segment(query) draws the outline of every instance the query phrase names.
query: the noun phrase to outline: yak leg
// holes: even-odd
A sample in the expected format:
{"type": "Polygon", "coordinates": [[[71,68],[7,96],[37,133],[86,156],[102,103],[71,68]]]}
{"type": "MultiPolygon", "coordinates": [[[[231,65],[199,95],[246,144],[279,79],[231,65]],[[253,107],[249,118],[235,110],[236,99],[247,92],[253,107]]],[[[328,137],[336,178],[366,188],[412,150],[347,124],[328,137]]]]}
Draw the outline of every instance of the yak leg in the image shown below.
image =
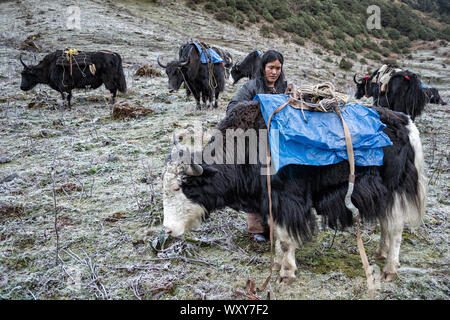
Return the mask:
{"type": "Polygon", "coordinates": [[[208,108],[211,108],[213,105],[213,92],[211,88],[208,88],[207,92],[208,98],[208,108]]]}
{"type": "Polygon", "coordinates": [[[275,247],[276,251],[275,255],[276,255],[278,261],[282,260],[281,261],[280,276],[280,280],[282,283],[289,284],[293,282],[296,278],[295,276],[295,272],[297,269],[295,258],[295,251],[298,247],[298,243],[293,239],[289,235],[287,231],[284,228],[277,226],[274,227],[275,233],[279,245],[275,247]]]}
{"type": "Polygon", "coordinates": [[[67,98],[66,98],[65,92],[62,92],[61,90],[61,94],[63,102],[63,107],[66,107],[67,106],[70,110],[71,106],[71,99],[72,95],[70,90],[69,93],[68,91],[67,98]]]}
{"type": "Polygon", "coordinates": [[[208,108],[210,106],[207,106],[206,99],[207,99],[207,95],[206,95],[205,91],[202,91],[202,98],[203,106],[204,108],[208,108]]]}
{"type": "Polygon", "coordinates": [[[388,280],[386,281],[391,281],[397,279],[397,269],[400,265],[399,260],[400,247],[402,239],[402,235],[404,223],[403,216],[403,207],[401,199],[399,195],[396,195],[392,209],[390,214],[385,219],[387,228],[386,229],[388,248],[387,256],[386,260],[386,264],[383,270],[383,274],[382,278],[388,280]]]}
{"type": "Polygon", "coordinates": [[[196,101],[196,105],[197,109],[201,110],[199,109],[201,109],[200,96],[200,92],[194,91],[196,92],[192,92],[196,101]]]}
{"type": "Polygon", "coordinates": [[[219,91],[220,90],[216,89],[215,96],[214,108],[218,108],[218,101],[219,95],[219,91]]]}
{"type": "Polygon", "coordinates": [[[283,259],[283,252],[281,246],[281,242],[277,237],[275,241],[275,255],[273,264],[272,269],[274,271],[280,271],[283,259]]]}
{"type": "Polygon", "coordinates": [[[196,103],[196,109],[201,109],[200,98],[200,97],[201,89],[200,91],[195,83],[189,83],[189,85],[186,85],[186,82],[185,84],[188,88],[189,92],[194,96],[196,103]]]}
{"type": "Polygon", "coordinates": [[[111,94],[110,103],[112,106],[115,102],[115,98],[117,93],[117,89],[115,90],[110,90],[111,94]]]}
{"type": "Polygon", "coordinates": [[[67,97],[68,105],[68,107],[71,108],[71,102],[72,94],[70,90],[67,97]]]}
{"type": "Polygon", "coordinates": [[[380,223],[381,233],[379,247],[376,253],[375,259],[379,260],[386,260],[389,249],[388,225],[387,219],[386,218],[382,218],[381,220],[380,218],[380,223]]]}

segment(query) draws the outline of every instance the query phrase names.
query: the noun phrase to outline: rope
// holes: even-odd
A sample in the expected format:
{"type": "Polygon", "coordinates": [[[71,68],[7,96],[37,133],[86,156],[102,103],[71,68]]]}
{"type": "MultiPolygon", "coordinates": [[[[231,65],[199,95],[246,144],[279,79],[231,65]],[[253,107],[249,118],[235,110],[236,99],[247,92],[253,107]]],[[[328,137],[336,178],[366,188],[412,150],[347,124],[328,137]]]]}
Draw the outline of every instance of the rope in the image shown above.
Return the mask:
{"type": "Polygon", "coordinates": [[[358,208],[355,207],[351,200],[351,196],[353,192],[355,180],[355,164],[353,148],[349,129],[342,115],[341,110],[349,100],[348,96],[336,91],[333,84],[329,82],[312,86],[305,85],[296,90],[291,83],[288,87],[285,93],[291,95],[286,103],[277,108],[268,119],[267,129],[267,185],[269,206],[270,224],[270,233],[271,263],[270,274],[263,287],[264,289],[272,275],[273,253],[272,255],[273,239],[273,224],[270,170],[271,156],[269,140],[270,127],[271,121],[273,116],[289,105],[294,108],[302,111],[304,119],[306,120],[303,111],[305,109],[309,111],[334,112],[338,115],[342,123],[344,132],[350,170],[348,191],[345,197],[345,205],[352,213],[353,218],[357,226],[357,243],[366,277],[370,299],[374,298],[375,279],[369,264],[363,243],[360,233],[360,214],[358,208]],[[312,100],[318,100],[318,103],[304,101],[304,94],[312,95],[312,100]]]}
{"type": "Polygon", "coordinates": [[[203,50],[202,54],[201,55],[205,54],[206,57],[208,62],[207,61],[208,67],[208,76],[209,86],[211,90],[215,90],[218,86],[218,83],[216,77],[215,79],[214,70],[214,64],[212,59],[212,55],[208,52],[208,49],[210,49],[208,45],[202,42],[199,41],[197,42],[203,50]]]}
{"type": "MultiPolygon", "coordinates": [[[[73,77],[72,66],[73,60],[77,66],[83,77],[86,77],[85,71],[87,66],[86,61],[87,56],[84,52],[83,59],[84,68],[82,70],[77,60],[76,59],[74,60],[72,59],[74,55],[78,55],[80,53],[77,49],[69,48],[71,49],[64,50],[62,54],[69,62],[69,66],[70,76],[73,77]]],[[[62,83],[65,88],[67,86],[64,84],[65,70],[64,64],[62,64],[63,70],[63,74],[62,83]]],[[[95,74],[95,66],[94,64],[93,70],[94,70],[93,74],[95,74]]],[[[92,70],[90,66],[89,67],[92,74],[92,70]]],[[[72,77],[72,82],[74,81],[72,77]]]]}

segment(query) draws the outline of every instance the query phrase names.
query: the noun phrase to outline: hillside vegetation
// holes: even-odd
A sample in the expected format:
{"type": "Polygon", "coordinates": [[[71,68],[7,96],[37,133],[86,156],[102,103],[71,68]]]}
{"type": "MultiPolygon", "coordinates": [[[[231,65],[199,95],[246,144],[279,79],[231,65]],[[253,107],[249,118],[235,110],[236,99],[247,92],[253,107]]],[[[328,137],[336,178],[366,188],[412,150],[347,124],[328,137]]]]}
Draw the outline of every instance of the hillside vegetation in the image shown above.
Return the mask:
{"type": "Polygon", "coordinates": [[[187,4],[193,9],[199,10],[203,9],[214,15],[216,19],[235,24],[242,28],[254,24],[260,25],[261,34],[266,37],[283,36],[302,46],[308,39],[318,44],[324,49],[337,56],[346,55],[351,59],[356,59],[355,53],[364,53],[364,58],[381,61],[385,58],[410,53],[411,41],[417,40],[434,41],[440,39],[450,41],[449,13],[450,9],[449,1],[443,0],[429,0],[425,1],[411,0],[398,1],[380,0],[302,0],[188,0],[187,4]],[[367,20],[371,14],[367,12],[368,7],[374,5],[380,7],[381,28],[369,30],[366,25],[367,20]]]}

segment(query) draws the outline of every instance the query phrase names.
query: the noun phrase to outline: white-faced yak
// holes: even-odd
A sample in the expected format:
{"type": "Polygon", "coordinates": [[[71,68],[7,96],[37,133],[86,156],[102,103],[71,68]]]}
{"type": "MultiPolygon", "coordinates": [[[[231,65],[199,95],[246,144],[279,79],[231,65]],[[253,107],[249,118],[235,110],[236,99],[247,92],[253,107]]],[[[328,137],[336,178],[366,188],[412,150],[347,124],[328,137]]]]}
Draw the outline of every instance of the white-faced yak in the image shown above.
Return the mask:
{"type": "MultiPolygon", "coordinates": [[[[381,237],[377,254],[378,258],[386,259],[383,276],[388,280],[396,278],[404,223],[416,225],[421,223],[425,210],[426,184],[422,146],[417,128],[407,115],[382,108],[374,107],[381,120],[386,126],[384,130],[394,145],[384,147],[383,165],[379,166],[356,167],[356,180],[352,197],[353,204],[358,208],[363,222],[379,221],[381,225],[381,237]]],[[[282,281],[290,283],[295,277],[296,266],[295,251],[305,241],[310,240],[316,229],[317,220],[313,208],[322,218],[323,224],[335,229],[342,229],[353,224],[352,213],[345,207],[344,200],[348,187],[349,163],[344,161],[336,164],[324,166],[287,165],[271,176],[271,193],[274,223],[275,251],[274,269],[279,270],[282,281]]],[[[228,164],[217,164],[203,160],[194,164],[183,161],[173,153],[166,162],[163,178],[164,227],[167,234],[177,237],[198,226],[212,211],[226,207],[259,214],[269,223],[268,195],[266,177],[260,173],[266,169],[259,159],[257,164],[228,164]]],[[[227,129],[256,130],[257,134],[266,127],[258,102],[241,102],[217,126],[219,134],[213,137],[202,151],[213,154],[220,150],[226,155],[227,129]]],[[[251,156],[247,143],[245,148],[246,160],[251,156]]],[[[189,159],[195,159],[196,154],[192,153],[189,159]]]]}

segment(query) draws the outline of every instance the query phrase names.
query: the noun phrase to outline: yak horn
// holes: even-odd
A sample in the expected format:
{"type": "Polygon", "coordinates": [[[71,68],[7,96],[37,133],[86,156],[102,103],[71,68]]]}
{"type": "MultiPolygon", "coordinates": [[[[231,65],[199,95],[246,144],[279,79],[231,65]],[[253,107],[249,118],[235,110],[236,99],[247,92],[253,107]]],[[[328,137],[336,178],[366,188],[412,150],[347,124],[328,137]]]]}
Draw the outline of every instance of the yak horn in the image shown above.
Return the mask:
{"type": "Polygon", "coordinates": [[[167,65],[163,65],[160,60],[160,56],[158,56],[157,59],[158,64],[163,68],[167,68],[167,65]]]}
{"type": "Polygon", "coordinates": [[[180,62],[179,66],[184,67],[182,66],[186,66],[189,62],[189,59],[185,61],[180,61],[180,62]]]}
{"type": "Polygon", "coordinates": [[[19,59],[22,64],[26,69],[31,69],[23,62],[22,57],[22,53],[19,58],[19,59]]]}
{"type": "Polygon", "coordinates": [[[361,84],[357,82],[356,78],[357,74],[355,74],[353,78],[353,79],[356,84],[361,84]]]}
{"type": "Polygon", "coordinates": [[[186,166],[185,173],[190,176],[198,176],[202,175],[203,171],[203,169],[200,165],[196,164],[191,164],[186,166]]]}

